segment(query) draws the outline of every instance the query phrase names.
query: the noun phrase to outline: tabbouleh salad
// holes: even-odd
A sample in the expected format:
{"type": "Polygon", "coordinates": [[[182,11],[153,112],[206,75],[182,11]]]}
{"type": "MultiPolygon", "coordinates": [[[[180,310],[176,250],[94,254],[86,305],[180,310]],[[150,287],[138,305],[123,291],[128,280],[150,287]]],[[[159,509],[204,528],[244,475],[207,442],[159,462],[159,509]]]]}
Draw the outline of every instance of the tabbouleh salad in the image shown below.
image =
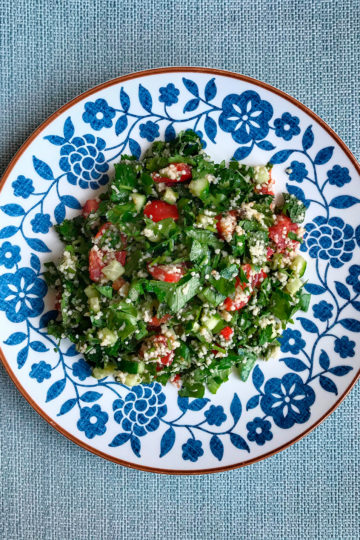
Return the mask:
{"type": "Polygon", "coordinates": [[[177,385],[181,396],[202,397],[206,387],[214,394],[234,369],[242,381],[246,381],[257,359],[275,357],[279,347],[278,339],[298,309],[307,310],[311,296],[303,292],[302,277],[307,263],[297,252],[304,230],[301,226],[305,216],[305,206],[291,194],[283,193],[280,203],[275,204],[271,166],[248,166],[235,161],[215,163],[205,154],[198,136],[192,131],[185,131],[169,142],[155,141],[141,161],[125,155],[115,167],[115,177],[104,194],[84,204],[82,214],[55,227],[66,248],[59,264],[47,263],[46,280],[57,292],[59,317],[48,324],[48,332],[59,338],[69,338],[93,369],[92,374],[99,379],[113,374],[115,379],[130,386],[155,381],[165,384],[169,381],[177,385]]]}

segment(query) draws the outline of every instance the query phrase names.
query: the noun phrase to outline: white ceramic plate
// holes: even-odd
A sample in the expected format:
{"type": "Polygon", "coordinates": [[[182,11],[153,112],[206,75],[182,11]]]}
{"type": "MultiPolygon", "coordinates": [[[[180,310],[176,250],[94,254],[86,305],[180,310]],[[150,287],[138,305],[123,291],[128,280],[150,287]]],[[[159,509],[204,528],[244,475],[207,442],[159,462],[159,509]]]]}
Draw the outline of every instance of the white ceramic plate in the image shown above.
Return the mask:
{"type": "Polygon", "coordinates": [[[200,68],[168,68],[139,73],[113,80],[89,91],[66,105],[40,126],[15,156],[2,181],[0,240],[0,332],[3,345],[2,360],[13,381],[36,410],[64,435],[92,452],[119,463],[146,470],[173,473],[214,472],[248,464],[273,454],[299,439],[333,411],[359,376],[358,350],[360,343],[360,267],[359,166],[345,145],[323,121],[293,98],[263,83],[232,73],[200,68]],[[115,162],[123,151],[138,156],[154,139],[169,137],[188,127],[200,132],[208,154],[215,160],[235,158],[250,164],[262,164],[272,160],[278,190],[288,189],[308,205],[304,250],[308,259],[307,290],[313,294],[308,314],[298,313],[295,323],[284,332],[281,359],[258,363],[248,383],[243,383],[234,376],[214,396],[209,394],[202,399],[179,399],[173,386],[162,387],[158,384],[128,388],[109,378],[99,381],[89,376],[90,369],[68,341],[63,340],[59,351],[54,352],[55,342],[45,331],[54,306],[54,294],[48,291],[42,276],[43,262],[58,258],[62,247],[51,225],[77,213],[83,203],[109,180],[115,162]]]}

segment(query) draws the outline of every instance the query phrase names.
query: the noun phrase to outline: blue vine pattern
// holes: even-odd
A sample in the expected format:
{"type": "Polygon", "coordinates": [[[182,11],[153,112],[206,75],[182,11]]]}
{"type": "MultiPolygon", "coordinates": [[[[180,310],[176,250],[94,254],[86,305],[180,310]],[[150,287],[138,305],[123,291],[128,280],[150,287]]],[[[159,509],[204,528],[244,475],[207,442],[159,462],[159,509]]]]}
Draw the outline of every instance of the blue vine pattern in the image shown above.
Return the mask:
{"type": "Polygon", "coordinates": [[[319,385],[324,392],[338,395],[336,378],[348,375],[353,367],[332,362],[327,351],[329,340],[333,340],[334,358],[349,359],[355,357],[355,343],[350,336],[360,332],[360,321],[352,314],[360,311],[360,264],[350,264],[342,281],[331,281],[329,273],[351,262],[356,245],[360,248],[360,225],[354,227],[335,214],[359,203],[360,199],[348,193],[332,196],[333,189],[342,188],[351,182],[348,168],[332,162],[325,175],[324,168],[333,158],[334,146],[313,150],[315,139],[312,125],[302,126],[298,118],[285,111],[275,119],[273,106],[253,90],[230,94],[218,102],[216,78],[209,78],[202,91],[194,80],[182,78],[183,90],[171,82],[159,88],[157,97],[140,83],[137,97],[144,114],[139,114],[139,108],[122,86],[117,105],[102,98],[86,102],[82,116],[85,129],[94,133],[77,134],[70,115],[65,121],[62,134],[46,135],[46,143],[59,148],[58,175],[45,161],[34,155],[32,178],[21,174],[11,182],[15,202],[0,206],[1,211],[15,222],[0,228],[0,264],[5,270],[0,277],[0,309],[11,323],[22,325],[4,341],[5,345],[20,348],[16,354],[17,368],[22,369],[28,364],[30,379],[47,386],[45,402],[59,399],[58,417],[73,412],[77,428],[88,439],[105,436],[110,421],[119,426],[119,432],[108,444],[112,449],[128,444],[135,457],[141,458],[141,440],[150,433],[163,430],[159,442],[159,459],[176,450],[176,434],[182,431],[189,437],[177,450],[183,460],[193,463],[206,456],[205,444],[217,461],[222,461],[228,444],[250,454],[251,445],[263,446],[273,440],[275,427],[286,430],[309,421],[319,385]],[[320,214],[307,224],[302,250],[315,260],[316,282],[308,282],[305,289],[313,295],[312,315],[298,318],[302,330],[286,329],[281,340],[282,362],[289,371],[280,378],[267,379],[258,364],[253,371],[252,382],[256,392],[247,402],[246,411],[256,410],[256,416],[246,418],[246,437],[239,434],[239,423],[243,412],[240,397],[234,393],[228,411],[206,398],[199,399],[177,398],[178,415],[170,419],[164,391],[158,383],[131,388],[107,378],[96,380],[90,377],[90,368],[78,354],[74,345],[56,343],[46,332],[47,323],[54,317],[54,310],[44,312],[44,300],[48,291],[41,272],[41,261],[36,253],[50,253],[51,249],[44,241],[53,223],[65,219],[68,209],[81,210],[81,203],[69,190],[69,185],[95,190],[109,182],[110,163],[126,152],[138,158],[141,152],[140,140],[151,142],[160,136],[160,126],[165,127],[165,139],[171,140],[179,129],[192,127],[202,138],[204,145],[216,144],[220,130],[231,137],[236,146],[233,155],[238,161],[247,158],[255,147],[266,152],[276,151],[276,140],[282,148],[269,156],[268,161],[285,167],[288,177],[287,190],[298,197],[307,206],[318,207],[320,214]],[[109,394],[113,396],[112,411],[105,410],[98,402],[109,394]],[[30,266],[19,266],[26,245],[31,249],[30,266]],[[106,142],[106,130],[113,130],[120,142],[108,146],[106,142]],[[51,215],[44,210],[50,195],[57,200],[51,215]],[[46,353],[55,348],[57,361],[49,363],[46,353]],[[171,107],[184,103],[180,115],[171,112],[171,107]],[[284,148],[284,143],[295,139],[297,148],[284,148]],[[309,184],[311,197],[298,185],[309,184]],[[19,246],[9,242],[16,234],[19,238],[19,246]],[[31,359],[31,351],[36,352],[36,360],[31,359]],[[69,396],[61,403],[61,394],[69,396]]]}

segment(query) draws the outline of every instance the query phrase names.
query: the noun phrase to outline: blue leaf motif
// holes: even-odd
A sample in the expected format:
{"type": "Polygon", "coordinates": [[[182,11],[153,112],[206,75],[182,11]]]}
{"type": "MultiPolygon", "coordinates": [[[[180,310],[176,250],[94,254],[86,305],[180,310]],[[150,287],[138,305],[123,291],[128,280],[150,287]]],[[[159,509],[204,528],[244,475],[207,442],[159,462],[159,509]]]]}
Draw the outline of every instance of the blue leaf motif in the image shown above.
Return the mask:
{"type": "Polygon", "coordinates": [[[114,412],[116,410],[123,407],[123,401],[121,399],[116,399],[113,403],[112,407],[114,412]]]}
{"type": "Polygon", "coordinates": [[[121,134],[126,128],[128,124],[128,120],[126,115],[123,115],[119,117],[115,125],[115,132],[117,136],[121,134]]]}
{"type": "Polygon", "coordinates": [[[81,205],[77,199],[71,195],[63,195],[62,197],[61,195],[61,200],[64,204],[66,206],[72,209],[76,209],[79,210],[81,209],[81,205]]]}
{"type": "Polygon", "coordinates": [[[71,410],[75,405],[77,403],[77,399],[75,397],[64,402],[60,409],[59,414],[58,412],[57,416],[60,416],[65,414],[71,410]]]}
{"type": "Polygon", "coordinates": [[[302,189],[294,185],[287,183],[286,186],[288,192],[296,197],[301,201],[302,201],[305,206],[307,207],[309,206],[309,202],[307,201],[304,193],[302,189]]]}
{"type": "Polygon", "coordinates": [[[235,152],[233,158],[238,161],[240,161],[244,159],[251,153],[252,147],[252,146],[247,147],[245,146],[241,147],[239,147],[235,152]]]}
{"type": "Polygon", "coordinates": [[[341,320],[338,322],[346,329],[352,332],[360,332],[360,321],[354,319],[348,318],[341,320]]]}
{"type": "Polygon", "coordinates": [[[167,454],[172,448],[174,444],[176,436],[175,431],[171,425],[168,430],[166,430],[161,439],[160,448],[160,458],[161,458],[167,454]]]}
{"type": "Polygon", "coordinates": [[[79,354],[76,348],[75,344],[72,344],[68,349],[65,354],[66,356],[71,357],[77,356],[79,354]]]}
{"type": "Polygon", "coordinates": [[[334,146],[329,146],[319,151],[316,155],[314,161],[315,165],[322,165],[328,162],[331,158],[334,150],[334,146]]]}
{"type": "Polygon", "coordinates": [[[121,88],[120,95],[120,102],[124,112],[127,112],[129,110],[130,106],[130,99],[128,95],[124,90],[125,89],[121,88]]]}
{"type": "Polygon", "coordinates": [[[288,357],[284,358],[280,359],[285,363],[288,368],[296,372],[300,372],[304,371],[308,369],[305,363],[300,360],[296,358],[288,357]]]}
{"type": "Polygon", "coordinates": [[[10,346],[17,345],[24,341],[26,338],[27,337],[25,333],[21,332],[16,332],[12,334],[9,337],[4,343],[5,344],[10,346]]]}
{"type": "Polygon", "coordinates": [[[344,376],[348,374],[352,369],[353,371],[353,367],[349,366],[336,366],[336,367],[329,369],[329,373],[331,373],[337,376],[344,376]]]}
{"type": "Polygon", "coordinates": [[[130,439],[131,435],[130,433],[122,433],[117,435],[116,435],[112,441],[109,445],[111,447],[118,447],[122,445],[128,441],[130,439]]]}
{"type": "Polygon", "coordinates": [[[49,321],[54,320],[56,319],[58,315],[58,311],[56,310],[50,310],[42,315],[39,322],[39,329],[47,327],[49,321]]]}
{"type": "Polygon", "coordinates": [[[222,460],[224,452],[224,447],[222,442],[219,437],[215,434],[214,434],[210,440],[210,444],[209,444],[212,454],[220,461],[222,460]]]}
{"type": "Polygon", "coordinates": [[[150,92],[144,87],[140,84],[139,87],[139,100],[142,106],[147,112],[151,112],[152,108],[152,98],[150,92]]]}
{"type": "Polygon", "coordinates": [[[183,110],[184,114],[186,112],[191,112],[197,109],[198,106],[200,101],[196,98],[189,100],[185,105],[183,110]]]}
{"type": "Polygon", "coordinates": [[[360,199],[357,198],[350,195],[342,195],[336,197],[332,199],[329,205],[330,206],[337,209],[346,209],[360,202],[360,199]]]}
{"type": "Polygon", "coordinates": [[[139,438],[133,435],[131,437],[130,443],[131,441],[131,447],[134,453],[137,457],[140,457],[141,444],[139,438]]]}
{"type": "Polygon", "coordinates": [[[236,424],[240,418],[241,416],[242,411],[242,407],[241,402],[237,394],[235,393],[232,400],[230,407],[230,412],[233,417],[234,421],[234,424],[236,424]]]}
{"type": "Polygon", "coordinates": [[[50,136],[45,136],[44,139],[49,141],[52,144],[58,146],[62,146],[66,141],[66,139],[62,137],[54,135],[48,135],[50,136]]]}
{"type": "Polygon", "coordinates": [[[273,155],[270,159],[269,161],[274,164],[280,164],[285,162],[294,151],[295,150],[281,150],[273,155]]]}
{"type": "Polygon", "coordinates": [[[27,360],[29,347],[27,345],[26,347],[20,350],[17,356],[17,365],[20,370],[24,365],[26,361],[27,360]]]}
{"type": "Polygon", "coordinates": [[[46,180],[53,180],[54,178],[53,173],[50,167],[46,163],[39,159],[34,156],[33,157],[33,163],[35,171],[37,172],[39,176],[46,180]]]}
{"type": "Polygon", "coordinates": [[[342,283],[338,281],[335,281],[335,287],[338,295],[342,298],[346,300],[349,300],[350,298],[350,292],[348,288],[342,283]]]}
{"type": "Polygon", "coordinates": [[[6,204],[8,205],[1,206],[0,209],[7,215],[12,217],[16,217],[21,216],[25,214],[25,211],[20,205],[16,204],[6,204]]]}
{"type": "Polygon", "coordinates": [[[80,400],[84,401],[82,402],[90,403],[98,400],[98,399],[103,395],[99,393],[94,391],[86,391],[81,397],[80,395],[80,400]]]}
{"type": "Polygon", "coordinates": [[[358,311],[360,311],[360,302],[358,301],[353,300],[351,303],[354,308],[358,311]]]}
{"type": "Polygon", "coordinates": [[[215,98],[217,91],[216,83],[215,82],[215,78],[213,78],[206,84],[205,89],[205,99],[206,101],[210,101],[215,98]]]}
{"type": "Polygon", "coordinates": [[[320,295],[327,291],[326,290],[325,288],[320,286],[316,284],[307,283],[305,286],[306,291],[314,295],[320,295]]]}
{"type": "Polygon", "coordinates": [[[178,396],[177,401],[178,406],[181,411],[184,412],[188,409],[189,401],[190,400],[186,397],[184,397],[178,396]]]}
{"type": "Polygon", "coordinates": [[[33,341],[29,344],[31,348],[32,349],[37,352],[46,352],[50,350],[41,342],[39,341],[33,341]]]}
{"type": "Polygon", "coordinates": [[[42,240],[35,238],[25,238],[29,246],[36,251],[41,252],[51,252],[51,251],[42,240]]]}
{"type": "Polygon", "coordinates": [[[264,140],[256,143],[258,147],[259,148],[263,150],[269,151],[275,149],[275,146],[271,143],[268,141],[264,140]]]}
{"type": "Polygon", "coordinates": [[[255,387],[259,392],[264,380],[264,376],[259,366],[257,365],[256,365],[253,371],[252,376],[252,380],[255,387]]]}
{"type": "Polygon", "coordinates": [[[254,408],[258,406],[260,398],[260,395],[256,395],[249,399],[248,403],[247,401],[246,410],[249,410],[254,408]]]}
{"type": "Polygon", "coordinates": [[[33,269],[37,272],[39,272],[41,267],[41,265],[40,260],[38,256],[34,254],[31,254],[30,260],[30,264],[33,269]]]}
{"type": "Polygon", "coordinates": [[[209,116],[206,116],[204,124],[204,128],[207,136],[212,142],[215,142],[215,138],[217,133],[217,125],[215,121],[209,116]]]}
{"type": "Polygon", "coordinates": [[[312,130],[312,126],[310,125],[305,131],[303,135],[302,142],[303,150],[307,151],[307,150],[311,148],[314,142],[314,135],[312,130]]]}
{"type": "Polygon", "coordinates": [[[188,405],[188,409],[192,411],[199,411],[204,408],[209,401],[209,399],[207,398],[199,398],[191,401],[188,405]]]}
{"type": "Polygon", "coordinates": [[[232,443],[236,448],[244,450],[250,451],[249,447],[245,440],[240,436],[234,433],[230,433],[230,439],[232,443]]]}
{"type": "Polygon", "coordinates": [[[166,128],[165,133],[165,141],[167,141],[167,142],[172,140],[175,139],[176,135],[175,128],[174,130],[173,124],[170,123],[166,128]]]}
{"type": "Polygon", "coordinates": [[[310,333],[319,333],[317,326],[311,320],[304,318],[300,317],[296,318],[299,320],[304,330],[310,333]]]}
{"type": "Polygon", "coordinates": [[[320,384],[323,389],[328,392],[333,393],[336,395],[338,394],[337,388],[335,384],[330,378],[326,377],[323,375],[321,375],[319,379],[320,384]]]}
{"type": "Polygon", "coordinates": [[[328,354],[323,350],[322,349],[319,359],[319,363],[321,368],[326,371],[327,370],[328,370],[330,364],[330,360],[328,354]]]}
{"type": "Polygon", "coordinates": [[[197,97],[199,96],[199,92],[197,84],[193,81],[189,79],[185,78],[182,79],[184,85],[188,91],[192,94],[197,97]]]}
{"type": "Polygon", "coordinates": [[[46,401],[47,402],[48,402],[58,397],[63,391],[65,387],[66,383],[66,378],[64,378],[57,381],[51,385],[47,392],[46,401]]]}
{"type": "Polygon", "coordinates": [[[55,208],[54,213],[55,221],[56,219],[57,223],[61,223],[65,218],[66,212],[65,206],[64,204],[60,202],[55,208]]]}
{"type": "Polygon", "coordinates": [[[65,120],[63,131],[65,139],[68,141],[73,137],[75,131],[73,123],[70,116],[65,120]]]}
{"type": "Polygon", "coordinates": [[[0,230],[0,239],[8,238],[14,235],[18,231],[18,227],[12,226],[8,226],[0,230]]]}
{"type": "Polygon", "coordinates": [[[137,159],[139,159],[141,154],[141,149],[140,145],[134,140],[135,139],[129,138],[129,148],[132,155],[137,159]]]}

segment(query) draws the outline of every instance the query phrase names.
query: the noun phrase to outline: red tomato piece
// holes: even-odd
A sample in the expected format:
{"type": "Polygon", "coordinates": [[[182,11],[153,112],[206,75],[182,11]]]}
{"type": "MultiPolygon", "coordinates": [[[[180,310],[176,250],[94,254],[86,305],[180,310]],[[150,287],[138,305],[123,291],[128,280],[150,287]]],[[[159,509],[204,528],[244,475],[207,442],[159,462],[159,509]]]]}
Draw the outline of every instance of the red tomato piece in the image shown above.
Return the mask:
{"type": "Polygon", "coordinates": [[[227,326],[221,330],[220,333],[226,340],[230,340],[234,332],[234,331],[231,327],[227,326]]]}
{"type": "Polygon", "coordinates": [[[166,323],[171,317],[171,315],[169,314],[165,314],[163,317],[159,318],[156,316],[152,317],[148,324],[148,329],[155,329],[166,323]]]}
{"type": "Polygon", "coordinates": [[[172,185],[180,182],[184,182],[192,178],[192,171],[191,166],[185,163],[171,163],[166,167],[161,170],[161,172],[156,172],[152,173],[152,177],[155,183],[164,183],[167,185],[172,185]]]}
{"type": "Polygon", "coordinates": [[[91,280],[96,282],[100,280],[102,276],[102,270],[105,265],[103,261],[103,252],[94,246],[89,253],[89,272],[91,280]]]}
{"type": "Polygon", "coordinates": [[[275,194],[273,190],[273,189],[275,182],[272,178],[271,169],[269,172],[269,181],[266,183],[262,184],[260,188],[254,188],[254,192],[265,195],[269,195],[274,196],[275,194]]]}
{"type": "Polygon", "coordinates": [[[98,201],[95,199],[90,199],[88,200],[87,200],[82,209],[82,213],[85,218],[87,218],[90,214],[92,212],[96,212],[99,206],[99,201],[98,201]]]}
{"type": "Polygon", "coordinates": [[[171,383],[175,385],[178,389],[181,387],[181,376],[179,374],[175,374],[170,380],[171,383]]]}
{"type": "Polygon", "coordinates": [[[293,240],[288,237],[288,233],[291,231],[297,234],[298,232],[298,225],[292,222],[290,218],[283,214],[277,216],[275,224],[269,228],[269,236],[276,246],[278,252],[283,253],[287,252],[289,250],[296,250],[299,244],[296,240],[293,240]]]}
{"type": "Polygon", "coordinates": [[[223,215],[218,215],[214,218],[217,220],[216,225],[218,232],[219,236],[224,239],[230,241],[236,228],[237,222],[236,218],[237,214],[237,210],[230,210],[227,214],[223,215]]]}
{"type": "Polygon", "coordinates": [[[96,235],[95,234],[95,239],[98,239],[102,237],[102,236],[105,232],[107,230],[111,227],[112,224],[110,222],[106,222],[108,223],[103,224],[100,228],[96,235]]]}
{"type": "Polygon", "coordinates": [[[113,289],[117,291],[121,289],[126,282],[122,277],[120,277],[114,281],[112,285],[113,289]]]}
{"type": "Polygon", "coordinates": [[[159,365],[166,366],[170,366],[174,358],[174,350],[171,349],[172,339],[165,336],[161,334],[154,336],[150,337],[146,342],[144,342],[139,352],[139,353],[143,358],[146,352],[150,349],[153,357],[159,365]],[[167,354],[162,354],[165,352],[167,354]]]}
{"type": "Polygon", "coordinates": [[[274,250],[272,248],[268,247],[267,250],[267,260],[270,260],[273,254],[274,254],[274,250]]]}
{"type": "Polygon", "coordinates": [[[168,265],[148,265],[148,271],[156,280],[163,281],[171,283],[177,283],[184,276],[185,272],[185,268],[184,264],[178,263],[180,264],[168,265]]]}
{"type": "Polygon", "coordinates": [[[115,254],[115,259],[123,266],[125,266],[127,253],[125,250],[121,250],[123,251],[116,251],[115,254]]]}
{"type": "Polygon", "coordinates": [[[262,281],[268,276],[262,269],[259,273],[253,272],[252,268],[250,264],[245,264],[241,267],[246,275],[248,282],[241,282],[238,276],[235,279],[235,294],[234,298],[228,297],[225,300],[223,305],[227,311],[236,311],[242,309],[248,302],[250,298],[252,293],[250,290],[248,294],[243,292],[248,286],[252,289],[261,285],[262,281]]]}
{"type": "Polygon", "coordinates": [[[154,222],[158,222],[164,219],[171,218],[175,220],[179,219],[179,214],[176,205],[172,205],[163,201],[159,200],[155,200],[147,203],[144,209],[144,215],[149,218],[153,220],[154,222]]]}

